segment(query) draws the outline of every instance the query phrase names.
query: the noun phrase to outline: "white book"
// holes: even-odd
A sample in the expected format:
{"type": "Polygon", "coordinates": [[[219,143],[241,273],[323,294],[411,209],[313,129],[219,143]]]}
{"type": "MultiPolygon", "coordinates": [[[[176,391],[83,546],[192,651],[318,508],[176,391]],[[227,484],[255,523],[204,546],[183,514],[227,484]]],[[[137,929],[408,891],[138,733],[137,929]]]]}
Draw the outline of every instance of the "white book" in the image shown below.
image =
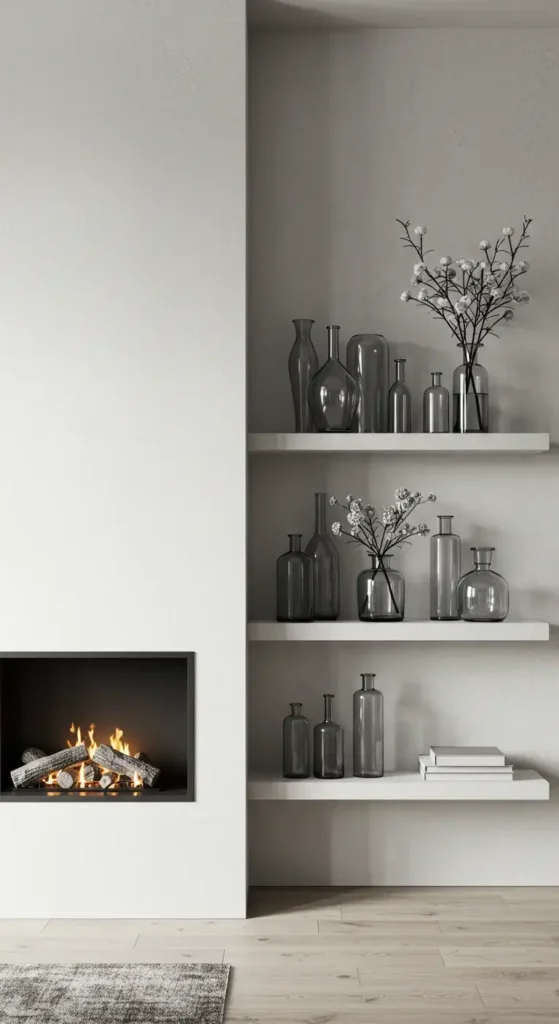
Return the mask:
{"type": "Polygon", "coordinates": [[[474,747],[430,746],[430,753],[433,764],[438,766],[477,767],[505,766],[505,755],[498,747],[474,747]]]}
{"type": "Polygon", "coordinates": [[[489,773],[479,772],[475,774],[469,773],[459,774],[443,773],[435,775],[421,771],[420,774],[422,779],[428,783],[449,782],[455,783],[466,782],[484,783],[486,782],[513,783],[513,773],[489,773]]]}
{"type": "Polygon", "coordinates": [[[482,767],[469,765],[465,766],[448,766],[434,765],[429,755],[420,755],[419,760],[420,770],[429,775],[440,775],[441,773],[454,774],[468,774],[474,777],[472,781],[475,781],[475,776],[483,772],[493,775],[511,775],[513,771],[513,765],[503,765],[482,767]]]}

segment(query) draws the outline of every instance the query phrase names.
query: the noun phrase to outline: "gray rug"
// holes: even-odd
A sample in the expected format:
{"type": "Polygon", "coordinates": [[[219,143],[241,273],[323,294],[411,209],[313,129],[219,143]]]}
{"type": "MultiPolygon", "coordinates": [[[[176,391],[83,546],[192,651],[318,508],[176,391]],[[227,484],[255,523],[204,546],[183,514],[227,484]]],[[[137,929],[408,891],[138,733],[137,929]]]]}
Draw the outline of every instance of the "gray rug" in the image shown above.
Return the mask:
{"type": "Polygon", "coordinates": [[[0,1021],[4,1024],[15,1021],[19,1024],[222,1024],[230,967],[219,964],[72,964],[11,965],[0,964],[0,1021]]]}

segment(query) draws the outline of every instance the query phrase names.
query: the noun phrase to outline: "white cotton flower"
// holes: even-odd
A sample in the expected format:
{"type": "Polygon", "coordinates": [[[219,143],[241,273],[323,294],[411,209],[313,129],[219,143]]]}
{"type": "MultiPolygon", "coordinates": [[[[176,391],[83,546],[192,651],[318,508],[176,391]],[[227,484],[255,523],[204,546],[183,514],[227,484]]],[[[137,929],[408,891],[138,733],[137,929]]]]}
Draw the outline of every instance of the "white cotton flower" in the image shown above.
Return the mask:
{"type": "Polygon", "coordinates": [[[457,317],[453,314],[447,316],[447,321],[449,325],[453,327],[457,325],[457,317]]]}
{"type": "Polygon", "coordinates": [[[487,240],[482,240],[479,244],[479,246],[480,250],[484,250],[484,251],[488,250],[491,246],[491,243],[487,240]]]}
{"type": "Polygon", "coordinates": [[[400,298],[402,302],[408,302],[411,298],[411,293],[409,290],[405,290],[407,291],[402,292],[400,298]]]}
{"type": "Polygon", "coordinates": [[[329,505],[331,506],[335,506],[338,502],[336,497],[335,496],[331,496],[329,500],[329,505]]]}
{"type": "Polygon", "coordinates": [[[456,315],[460,317],[464,316],[465,310],[466,307],[459,302],[461,301],[459,301],[455,304],[454,308],[456,315]]]}
{"type": "Polygon", "coordinates": [[[493,299],[498,300],[502,298],[504,294],[503,289],[499,287],[492,287],[490,294],[493,299]]]}
{"type": "Polygon", "coordinates": [[[507,308],[504,312],[503,317],[505,324],[509,324],[513,320],[515,315],[513,310],[511,308],[507,308]]]}
{"type": "Polygon", "coordinates": [[[474,269],[475,265],[474,261],[467,259],[462,261],[461,268],[464,272],[470,272],[474,269]]]}
{"type": "Polygon", "coordinates": [[[518,301],[522,303],[527,303],[531,300],[531,296],[529,292],[525,290],[521,290],[519,294],[519,298],[518,301]]]}
{"type": "Polygon", "coordinates": [[[430,530],[427,524],[420,524],[418,527],[418,533],[422,536],[427,536],[430,532],[430,530]]]}
{"type": "Polygon", "coordinates": [[[501,262],[498,266],[498,269],[503,272],[505,272],[509,270],[509,264],[505,262],[501,262]]]}
{"type": "Polygon", "coordinates": [[[428,289],[424,287],[419,290],[417,297],[419,302],[423,302],[430,298],[430,293],[428,289]]]}
{"type": "Polygon", "coordinates": [[[524,260],[520,260],[518,264],[519,269],[521,273],[525,273],[530,269],[530,265],[528,261],[524,260]]]}
{"type": "Polygon", "coordinates": [[[467,308],[472,304],[472,298],[469,294],[465,293],[460,297],[459,301],[467,308]]]}
{"type": "Polygon", "coordinates": [[[335,536],[339,536],[341,532],[341,523],[339,522],[334,522],[331,528],[332,532],[335,536]]]}
{"type": "Polygon", "coordinates": [[[394,524],[397,518],[397,510],[395,506],[391,505],[385,507],[382,514],[382,522],[384,526],[390,526],[394,524]]]}
{"type": "Polygon", "coordinates": [[[429,493],[427,497],[427,501],[434,502],[437,500],[436,495],[433,493],[429,493]]]}
{"type": "Polygon", "coordinates": [[[423,262],[419,262],[414,265],[413,271],[414,269],[414,275],[419,275],[422,271],[427,269],[427,265],[423,262]]]}
{"type": "Polygon", "coordinates": [[[443,297],[438,297],[436,301],[436,305],[440,308],[451,308],[451,303],[447,298],[443,297]]]}
{"type": "Polygon", "coordinates": [[[346,501],[349,503],[351,503],[352,502],[354,497],[352,494],[348,494],[346,497],[346,501]]]}
{"type": "Polygon", "coordinates": [[[510,237],[514,235],[515,231],[516,230],[512,227],[504,227],[502,230],[503,235],[510,237]]]}
{"type": "Polygon", "coordinates": [[[406,499],[412,495],[408,488],[402,487],[395,490],[395,496],[397,500],[402,501],[406,499]]]}
{"type": "Polygon", "coordinates": [[[441,258],[439,262],[442,267],[449,267],[452,262],[452,258],[448,256],[445,256],[441,258]]]}
{"type": "Polygon", "coordinates": [[[349,512],[347,515],[347,520],[351,527],[358,527],[362,522],[364,518],[363,513],[359,511],[349,512]]]}
{"type": "Polygon", "coordinates": [[[416,226],[414,230],[415,235],[422,236],[426,234],[427,230],[425,226],[416,226]]]}
{"type": "Polygon", "coordinates": [[[349,507],[350,512],[360,512],[362,507],[362,500],[358,498],[351,500],[349,507]]]}
{"type": "Polygon", "coordinates": [[[486,261],[483,260],[479,262],[478,266],[481,271],[485,271],[487,270],[489,265],[486,261]]]}

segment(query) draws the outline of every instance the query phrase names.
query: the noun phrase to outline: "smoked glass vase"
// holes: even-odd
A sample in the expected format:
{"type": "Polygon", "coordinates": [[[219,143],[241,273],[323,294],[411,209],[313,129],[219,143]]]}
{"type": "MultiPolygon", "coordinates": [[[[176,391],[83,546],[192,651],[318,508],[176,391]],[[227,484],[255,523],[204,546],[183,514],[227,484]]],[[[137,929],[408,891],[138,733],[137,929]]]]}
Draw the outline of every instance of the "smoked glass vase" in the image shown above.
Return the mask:
{"type": "Polygon", "coordinates": [[[375,688],[375,673],[365,673],[361,675],[362,687],[353,694],[353,776],[363,778],[378,778],[384,775],[384,743],[383,694],[375,688]]]}
{"type": "Polygon", "coordinates": [[[452,533],[452,516],[438,516],[439,522],[439,532],[430,538],[430,619],[443,621],[459,619],[457,589],[461,574],[461,542],[459,537],[452,533]]]}
{"type": "Polygon", "coordinates": [[[486,369],[477,362],[478,355],[477,350],[473,361],[467,348],[464,351],[464,362],[455,369],[453,377],[453,432],[468,433],[489,432],[489,392],[488,375],[486,369]]]}
{"type": "Polygon", "coordinates": [[[308,399],[309,386],[312,378],[318,370],[318,357],[311,339],[311,330],[314,320],[310,319],[296,319],[292,321],[295,327],[296,337],[289,356],[288,365],[294,408],[296,432],[312,432],[313,426],[308,399]]]}
{"type": "Polygon", "coordinates": [[[310,728],[308,720],[302,713],[302,703],[291,703],[291,713],[283,721],[283,777],[288,778],[307,778],[310,774],[310,728]]]}
{"type": "Polygon", "coordinates": [[[314,777],[324,779],[338,779],[344,777],[343,728],[332,720],[332,702],[335,696],[331,694],[324,694],[324,721],[316,725],[314,731],[314,777]]]}
{"type": "Polygon", "coordinates": [[[423,401],[423,431],[427,433],[449,432],[449,391],[441,385],[442,373],[435,371],[432,375],[432,385],[425,390],[423,401]]]}
{"type": "Polygon", "coordinates": [[[492,555],[495,549],[491,547],[470,548],[474,556],[474,569],[462,577],[458,586],[458,610],[461,619],[472,622],[498,622],[506,620],[509,610],[509,589],[506,580],[500,575],[491,569],[492,555]]]}
{"type": "Polygon", "coordinates": [[[339,359],[339,326],[328,325],[328,359],[312,379],[309,389],[309,403],[314,424],[319,432],[346,432],[350,430],[356,413],[358,399],[356,382],[339,359]]]}
{"type": "Polygon", "coordinates": [[[305,550],[307,555],[312,559],[313,569],[313,620],[334,621],[339,617],[339,557],[338,552],[326,529],[326,494],[322,492],[315,494],[315,531],[305,550]]]}
{"type": "Polygon", "coordinates": [[[411,432],[411,394],[405,382],[405,359],[394,359],[396,378],[389,392],[389,432],[396,433],[411,432]]]}
{"type": "Polygon", "coordinates": [[[349,372],[356,382],[358,391],[358,402],[356,415],[353,422],[352,430],[360,433],[369,432],[382,433],[388,430],[389,348],[386,338],[379,334],[358,334],[351,337],[347,346],[346,361],[349,372]]]}
{"type": "Polygon", "coordinates": [[[312,621],[313,613],[313,566],[311,558],[301,551],[301,534],[289,535],[290,547],[289,551],[280,556],[277,561],[277,620],[281,622],[307,622],[312,621]]]}
{"type": "Polygon", "coordinates": [[[364,622],[387,621],[400,621],[404,619],[405,603],[405,579],[399,572],[390,568],[392,555],[384,555],[382,560],[372,555],[372,567],[363,571],[358,575],[357,586],[358,618],[364,622]]]}

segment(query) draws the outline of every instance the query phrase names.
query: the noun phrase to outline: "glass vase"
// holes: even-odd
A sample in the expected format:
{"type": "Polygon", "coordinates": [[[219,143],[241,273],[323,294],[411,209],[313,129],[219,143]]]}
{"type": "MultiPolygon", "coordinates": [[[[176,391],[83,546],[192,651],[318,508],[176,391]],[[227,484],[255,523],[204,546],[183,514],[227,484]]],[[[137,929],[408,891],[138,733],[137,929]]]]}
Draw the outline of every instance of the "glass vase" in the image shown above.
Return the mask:
{"type": "Polygon", "coordinates": [[[463,576],[458,584],[458,609],[461,620],[474,622],[497,622],[506,620],[509,610],[509,589],[506,580],[500,575],[491,569],[493,547],[470,548],[474,555],[474,569],[463,576]]]}
{"type": "Polygon", "coordinates": [[[352,428],[356,432],[367,432],[384,433],[388,430],[389,348],[386,338],[379,334],[358,334],[351,337],[347,346],[346,362],[349,372],[356,381],[358,392],[358,405],[352,428]]]}
{"type": "Polygon", "coordinates": [[[405,602],[405,580],[399,572],[390,568],[391,555],[385,555],[381,558],[371,555],[372,567],[363,571],[358,575],[357,586],[358,618],[363,622],[381,621],[400,621],[404,620],[405,602]]]}
{"type": "Polygon", "coordinates": [[[339,558],[337,550],[326,529],[326,492],[315,493],[315,531],[305,550],[307,555],[312,559],[313,569],[313,620],[334,621],[339,617],[339,558]]]}
{"type": "Polygon", "coordinates": [[[394,359],[396,379],[389,392],[389,432],[396,433],[411,432],[411,394],[405,382],[405,359],[394,359]]]}
{"type": "Polygon", "coordinates": [[[455,369],[453,377],[453,432],[465,433],[474,432],[489,432],[489,394],[488,375],[486,369],[477,362],[478,356],[477,348],[473,358],[467,347],[460,346],[463,350],[464,362],[455,369]]]}
{"type": "Polygon", "coordinates": [[[309,403],[314,424],[319,432],[346,432],[350,430],[356,412],[358,399],[356,382],[339,359],[339,326],[328,325],[328,359],[312,379],[309,388],[309,403]]]}
{"type": "Polygon", "coordinates": [[[363,778],[378,778],[384,775],[384,743],[383,696],[381,692],[375,689],[375,673],[365,673],[361,675],[362,687],[353,694],[353,776],[363,778]]]}
{"type": "Polygon", "coordinates": [[[308,719],[302,715],[302,703],[290,703],[291,713],[283,719],[283,777],[293,779],[310,777],[310,729],[308,719]]]}
{"type": "Polygon", "coordinates": [[[310,319],[296,319],[291,322],[295,325],[296,337],[288,359],[288,366],[294,407],[296,432],[313,432],[313,424],[308,399],[309,386],[312,378],[318,370],[318,357],[311,339],[311,330],[314,320],[310,319]]]}
{"type": "Polygon", "coordinates": [[[435,372],[431,374],[432,380],[431,386],[425,390],[423,401],[423,431],[429,433],[449,432],[449,391],[441,385],[442,373],[435,372]]]}
{"type": "Polygon", "coordinates": [[[314,731],[314,777],[324,779],[338,779],[344,777],[343,728],[332,720],[332,702],[335,696],[331,694],[324,694],[324,721],[316,725],[314,731]]]}
{"type": "Polygon", "coordinates": [[[457,592],[458,585],[461,575],[461,542],[459,537],[452,533],[452,524],[453,516],[447,516],[439,515],[439,532],[430,538],[430,619],[442,621],[459,619],[457,592]]]}
{"type": "Polygon", "coordinates": [[[312,559],[305,553],[301,551],[301,534],[289,534],[290,547],[289,551],[280,556],[277,561],[277,620],[281,622],[307,622],[312,621],[313,613],[313,568],[312,559]]]}

